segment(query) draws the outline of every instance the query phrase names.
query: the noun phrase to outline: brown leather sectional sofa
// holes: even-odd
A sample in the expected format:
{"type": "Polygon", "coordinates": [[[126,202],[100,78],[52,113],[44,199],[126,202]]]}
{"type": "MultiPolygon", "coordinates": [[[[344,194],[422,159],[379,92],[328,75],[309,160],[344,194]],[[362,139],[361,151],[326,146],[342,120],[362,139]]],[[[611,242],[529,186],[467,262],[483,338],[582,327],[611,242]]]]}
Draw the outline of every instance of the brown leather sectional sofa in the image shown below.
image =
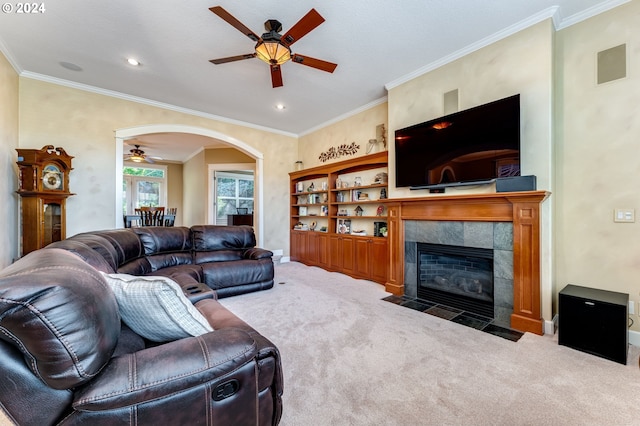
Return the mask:
{"type": "Polygon", "coordinates": [[[273,284],[272,252],[256,247],[252,227],[195,226],[190,228],[180,227],[136,228],[83,233],[31,253],[0,272],[0,409],[19,425],[76,424],[108,425],[129,424],[277,425],[281,417],[283,384],[280,356],[276,346],[219,303],[216,298],[271,288],[273,284]],[[215,331],[162,343],[149,341],[132,331],[121,319],[114,294],[101,272],[170,277],[181,286],[186,295],[215,331]]]}

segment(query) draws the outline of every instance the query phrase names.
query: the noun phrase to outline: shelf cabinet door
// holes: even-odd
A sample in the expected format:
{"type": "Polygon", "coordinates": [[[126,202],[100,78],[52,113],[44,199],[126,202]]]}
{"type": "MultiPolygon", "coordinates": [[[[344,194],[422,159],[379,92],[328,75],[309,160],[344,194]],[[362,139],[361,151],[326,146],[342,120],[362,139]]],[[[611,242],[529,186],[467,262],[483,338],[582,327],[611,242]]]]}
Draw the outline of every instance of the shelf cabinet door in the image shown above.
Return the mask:
{"type": "Polygon", "coordinates": [[[306,263],[307,255],[307,250],[308,242],[307,233],[304,231],[291,231],[291,260],[306,263]]]}
{"type": "Polygon", "coordinates": [[[329,265],[332,270],[350,275],[354,274],[355,268],[355,255],[354,238],[342,235],[334,235],[330,237],[329,246],[329,265]]]}
{"type": "Polygon", "coordinates": [[[308,264],[316,265],[322,267],[329,267],[328,254],[328,238],[327,234],[318,232],[309,232],[308,236],[307,257],[308,264]]]}
{"type": "Polygon", "coordinates": [[[355,274],[363,278],[369,278],[371,261],[370,256],[370,251],[371,239],[357,239],[354,244],[355,248],[355,274]]]}
{"type": "Polygon", "coordinates": [[[370,253],[369,257],[371,264],[370,276],[373,281],[384,284],[387,280],[389,259],[388,243],[386,239],[377,238],[372,240],[370,247],[370,253]]]}

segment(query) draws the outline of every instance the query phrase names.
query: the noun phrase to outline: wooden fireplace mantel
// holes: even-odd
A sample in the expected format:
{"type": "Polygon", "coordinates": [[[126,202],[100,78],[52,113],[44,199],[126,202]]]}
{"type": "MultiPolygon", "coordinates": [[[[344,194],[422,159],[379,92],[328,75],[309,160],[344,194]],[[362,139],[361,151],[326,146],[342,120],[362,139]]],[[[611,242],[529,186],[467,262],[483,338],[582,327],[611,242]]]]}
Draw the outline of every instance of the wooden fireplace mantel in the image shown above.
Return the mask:
{"type": "Polygon", "coordinates": [[[404,220],[513,222],[513,259],[514,273],[513,304],[514,308],[511,318],[511,327],[520,331],[543,335],[543,320],[541,315],[540,262],[540,205],[551,193],[546,191],[527,191],[523,192],[480,194],[446,195],[418,198],[392,199],[387,203],[388,211],[389,246],[390,256],[389,275],[385,290],[397,295],[404,295],[404,238],[404,220]]]}

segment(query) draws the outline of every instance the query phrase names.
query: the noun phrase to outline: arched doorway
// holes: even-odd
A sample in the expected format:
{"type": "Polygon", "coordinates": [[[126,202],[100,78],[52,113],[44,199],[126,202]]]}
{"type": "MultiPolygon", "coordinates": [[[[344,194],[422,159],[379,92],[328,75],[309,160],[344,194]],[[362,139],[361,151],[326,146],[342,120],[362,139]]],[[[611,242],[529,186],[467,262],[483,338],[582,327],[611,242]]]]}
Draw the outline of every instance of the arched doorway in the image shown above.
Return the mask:
{"type": "Polygon", "coordinates": [[[263,211],[263,153],[242,141],[228,135],[212,130],[193,126],[164,124],[155,124],[119,129],[115,130],[116,166],[116,194],[115,207],[116,227],[122,226],[122,199],[120,195],[122,190],[122,180],[124,145],[124,141],[146,134],[157,133],[182,133],[198,135],[208,137],[222,141],[237,149],[255,160],[255,204],[254,225],[258,245],[262,245],[263,241],[264,218],[263,211]]]}

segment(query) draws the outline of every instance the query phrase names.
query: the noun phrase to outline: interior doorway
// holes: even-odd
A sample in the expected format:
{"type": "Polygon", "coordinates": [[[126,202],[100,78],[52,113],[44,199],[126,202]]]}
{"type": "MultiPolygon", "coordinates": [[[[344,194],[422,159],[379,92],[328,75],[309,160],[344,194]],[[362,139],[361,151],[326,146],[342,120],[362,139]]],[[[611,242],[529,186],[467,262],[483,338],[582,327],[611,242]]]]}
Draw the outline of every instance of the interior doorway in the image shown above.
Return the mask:
{"type": "Polygon", "coordinates": [[[209,223],[217,225],[226,225],[230,224],[230,215],[247,214],[253,216],[255,211],[255,164],[249,163],[244,164],[212,164],[208,165],[209,187],[208,217],[209,223]]]}
{"type": "MultiPolygon", "coordinates": [[[[264,214],[262,210],[263,200],[263,165],[264,157],[263,153],[246,143],[234,137],[209,129],[191,126],[170,124],[155,124],[119,129],[115,131],[115,196],[115,228],[124,226],[122,213],[123,209],[122,192],[123,153],[124,141],[140,135],[162,133],[183,133],[203,136],[221,141],[251,157],[255,162],[250,165],[254,175],[254,227],[258,247],[264,244],[264,214]]],[[[244,170],[243,166],[239,168],[234,165],[226,164],[225,168],[229,169],[244,170]]],[[[206,208],[211,216],[212,209],[209,201],[206,208]]],[[[205,189],[204,198],[212,192],[205,189]]],[[[210,215],[208,223],[213,223],[213,219],[210,215]]],[[[206,221],[206,212],[202,219],[206,221]]]]}

